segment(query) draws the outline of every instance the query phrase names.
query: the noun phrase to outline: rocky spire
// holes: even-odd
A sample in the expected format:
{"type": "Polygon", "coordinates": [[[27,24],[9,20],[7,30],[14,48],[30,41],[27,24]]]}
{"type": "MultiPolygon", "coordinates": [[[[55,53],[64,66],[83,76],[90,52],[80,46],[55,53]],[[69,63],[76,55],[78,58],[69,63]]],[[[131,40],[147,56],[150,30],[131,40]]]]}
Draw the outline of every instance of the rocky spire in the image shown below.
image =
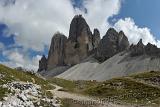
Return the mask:
{"type": "Polygon", "coordinates": [[[73,65],[78,63],[82,60],[88,56],[89,51],[92,51],[93,50],[92,35],[92,34],[88,25],[84,18],[83,19],[82,15],[76,15],[73,19],[70,25],[69,36],[66,47],[65,51],[66,55],[65,63],[67,63],[69,65],[73,65]]]}
{"type": "Polygon", "coordinates": [[[120,31],[119,33],[118,46],[118,50],[121,51],[125,50],[125,49],[129,48],[129,43],[128,39],[125,35],[123,31],[120,31]]]}
{"type": "Polygon", "coordinates": [[[147,55],[156,56],[160,56],[160,49],[158,48],[157,47],[157,46],[150,43],[148,43],[145,47],[145,51],[147,55]]]}
{"type": "Polygon", "coordinates": [[[77,42],[79,37],[84,35],[89,37],[90,35],[91,37],[91,33],[92,34],[88,25],[84,18],[83,19],[82,15],[76,15],[72,20],[70,25],[69,36],[69,40],[72,40],[73,42],[77,42]]]}
{"type": "Polygon", "coordinates": [[[138,45],[133,45],[130,47],[131,55],[132,56],[136,56],[141,55],[145,53],[145,47],[142,41],[142,39],[140,39],[138,43],[136,44],[138,45]]]}
{"type": "Polygon", "coordinates": [[[114,28],[110,28],[100,42],[98,46],[96,54],[96,58],[100,60],[100,61],[104,61],[109,58],[118,53],[119,52],[123,51],[129,47],[129,42],[127,38],[122,31],[118,33],[114,28]]]}
{"type": "Polygon", "coordinates": [[[65,60],[65,46],[67,41],[67,37],[64,35],[60,33],[56,33],[53,37],[51,41],[51,45],[49,50],[48,61],[48,69],[51,69],[55,67],[56,66],[60,66],[65,65],[64,58],[65,60]]]}
{"type": "Polygon", "coordinates": [[[97,48],[100,41],[100,33],[98,29],[94,29],[92,40],[93,42],[93,48],[96,49],[97,48]]]}
{"type": "Polygon", "coordinates": [[[44,54],[39,62],[39,67],[38,72],[45,70],[46,72],[47,68],[47,58],[45,56],[44,54]]]}

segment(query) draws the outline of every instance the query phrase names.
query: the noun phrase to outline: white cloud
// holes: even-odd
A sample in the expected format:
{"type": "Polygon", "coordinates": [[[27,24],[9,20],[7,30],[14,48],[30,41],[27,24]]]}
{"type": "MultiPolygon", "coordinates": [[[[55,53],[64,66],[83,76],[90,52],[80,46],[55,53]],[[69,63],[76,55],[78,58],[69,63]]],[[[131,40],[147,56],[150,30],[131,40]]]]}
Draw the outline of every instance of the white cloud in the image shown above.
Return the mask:
{"type": "Polygon", "coordinates": [[[1,41],[0,43],[0,51],[4,49],[5,46],[4,45],[1,41]]]}
{"type": "Polygon", "coordinates": [[[49,46],[50,40],[50,39],[54,33],[58,30],[66,34],[68,34],[69,23],[74,15],[74,10],[71,4],[70,0],[22,0],[16,0],[16,1],[15,5],[10,5],[3,7],[5,6],[0,5],[0,22],[2,22],[6,24],[9,28],[10,32],[16,34],[15,41],[17,45],[25,46],[23,47],[25,48],[31,48],[35,50],[42,51],[45,44],[49,46]]]}
{"type": "Polygon", "coordinates": [[[133,44],[131,43],[136,44],[141,38],[143,41],[143,42],[145,45],[149,42],[158,46],[159,48],[160,46],[160,41],[157,41],[152,33],[151,33],[149,28],[145,27],[142,28],[137,26],[134,21],[133,19],[129,18],[124,18],[126,19],[121,19],[116,22],[114,26],[118,31],[122,30],[125,33],[129,40],[130,44],[133,44]]]}
{"type": "MultiPolygon", "coordinates": [[[[15,39],[16,45],[19,45],[24,47],[25,48],[31,48],[35,50],[42,51],[44,47],[44,45],[49,45],[52,35],[57,31],[59,31],[63,33],[67,36],[68,36],[68,34],[70,22],[75,14],[80,13],[84,15],[92,30],[94,29],[92,28],[98,27],[102,33],[103,35],[109,27],[108,18],[118,13],[120,9],[120,2],[122,0],[84,0],[84,6],[87,10],[89,12],[85,13],[84,14],[83,10],[78,9],[74,9],[72,5],[71,0],[20,0],[16,0],[16,1],[15,5],[6,5],[8,6],[0,5],[0,22],[6,23],[5,24],[9,27],[10,33],[12,33],[16,34],[15,39]]],[[[6,0],[1,0],[1,4],[5,1],[6,0]]]]}
{"type": "Polygon", "coordinates": [[[18,67],[22,67],[29,70],[35,70],[35,72],[38,68],[38,64],[41,57],[40,55],[36,55],[35,57],[31,58],[26,55],[28,53],[24,52],[26,51],[22,52],[21,51],[17,49],[14,49],[10,50],[4,50],[3,52],[3,56],[8,58],[8,61],[5,61],[1,62],[1,63],[7,66],[14,68],[18,67]]]}
{"type": "MultiPolygon", "coordinates": [[[[130,43],[136,44],[142,37],[144,44],[150,42],[159,46],[160,48],[160,41],[156,40],[152,33],[151,33],[149,28],[145,27],[144,28],[138,27],[135,23],[133,19],[129,18],[121,19],[116,22],[114,26],[111,25],[108,20],[111,17],[119,13],[121,6],[121,2],[124,0],[84,0],[83,4],[86,9],[87,11],[85,14],[84,9],[75,8],[74,9],[70,0],[16,0],[17,3],[4,6],[4,0],[0,0],[0,22],[6,24],[10,28],[4,31],[7,36],[12,33],[16,35],[14,38],[15,42],[14,46],[21,46],[24,48],[21,50],[16,49],[6,50],[4,48],[5,46],[0,42],[0,49],[3,49],[3,55],[9,59],[9,61],[1,63],[11,66],[9,67],[18,67],[20,66],[28,69],[32,69],[36,70],[38,67],[38,61],[41,57],[38,55],[32,58],[29,57],[27,50],[29,47],[36,51],[43,51],[44,45],[49,45],[53,34],[58,31],[64,33],[68,37],[70,23],[75,14],[82,14],[85,18],[89,25],[91,29],[98,28],[100,31],[102,36],[104,35],[109,27],[114,27],[118,30],[123,30],[126,35],[129,39],[130,43]]],[[[13,0],[7,0],[10,1],[15,1],[13,0]]]]}
{"type": "Polygon", "coordinates": [[[85,17],[92,30],[95,28],[98,28],[100,30],[101,34],[102,37],[106,32],[109,27],[111,27],[110,22],[109,24],[108,19],[114,15],[118,14],[121,7],[121,0],[85,0],[84,2],[84,6],[85,6],[87,10],[87,14],[83,13],[83,14],[85,17]]]}
{"type": "MultiPolygon", "coordinates": [[[[120,10],[121,0],[84,0],[84,8],[88,9],[86,14],[83,9],[74,8],[72,4],[71,0],[22,0],[16,0],[15,4],[9,4],[9,2],[8,1],[13,2],[15,1],[13,0],[7,0],[9,1],[4,0],[0,0],[0,22],[6,24],[8,27],[5,32],[6,36],[10,35],[12,33],[16,35],[14,38],[15,42],[14,46],[22,46],[24,50],[28,50],[26,49],[30,48],[36,51],[43,51],[45,45],[49,46],[52,36],[55,32],[59,31],[63,33],[67,36],[68,36],[70,23],[75,14],[82,14],[86,19],[86,20],[91,28],[92,31],[93,29],[94,28],[98,28],[103,36],[107,30],[110,26],[109,21],[108,23],[108,18],[116,14],[118,14],[119,10],[120,10]],[[8,3],[7,5],[3,2],[8,3]]],[[[28,55],[24,53],[28,53],[21,50],[11,49],[13,50],[5,50],[4,55],[6,57],[10,60],[6,62],[2,62],[2,63],[10,66],[13,67],[21,66],[26,68],[30,68],[37,69],[38,65],[38,60],[41,56],[37,56],[34,58],[30,58],[29,55],[28,55]]]]}

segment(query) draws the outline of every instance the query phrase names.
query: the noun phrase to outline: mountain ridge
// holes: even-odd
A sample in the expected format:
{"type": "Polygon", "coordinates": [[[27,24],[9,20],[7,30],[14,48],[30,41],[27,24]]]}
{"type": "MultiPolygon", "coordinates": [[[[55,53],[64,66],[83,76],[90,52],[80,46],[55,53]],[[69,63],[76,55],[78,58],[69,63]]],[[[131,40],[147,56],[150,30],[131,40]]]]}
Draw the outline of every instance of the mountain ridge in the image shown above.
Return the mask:
{"type": "MultiPolygon", "coordinates": [[[[93,34],[90,30],[89,26],[85,20],[82,15],[76,15],[72,20],[70,26],[69,34],[68,38],[64,35],[60,33],[55,33],[52,39],[48,57],[45,61],[44,55],[40,61],[39,66],[39,68],[41,68],[38,72],[44,76],[48,74],[52,74],[48,77],[56,76],[67,79],[77,78],[78,79],[83,79],[102,80],[109,79],[116,76],[121,75],[119,76],[124,76],[124,75],[134,71],[137,72],[144,71],[148,69],[144,67],[143,63],[142,66],[137,68],[140,65],[132,64],[136,67],[131,67],[133,71],[129,68],[118,63],[123,61],[125,59],[130,59],[129,62],[124,62],[127,63],[136,63],[136,61],[132,61],[135,59],[143,61],[142,62],[146,60],[148,61],[153,58],[155,57],[159,59],[160,51],[160,49],[156,46],[149,43],[146,45],[143,44],[142,39],[135,45],[130,45],[130,44],[127,37],[124,33],[123,31],[118,32],[113,28],[109,28],[105,35],[104,35],[102,39],[100,37],[100,33],[98,29],[96,28],[94,29],[93,34]],[[101,74],[97,72],[101,69],[95,68],[100,65],[105,65],[103,66],[101,66],[105,75],[101,74]],[[94,75],[94,74],[99,75],[103,77],[103,79],[98,76],[99,78],[94,77],[92,78],[91,79],[89,75],[94,75]],[[119,68],[121,72],[117,72],[115,71],[114,67],[114,66],[116,66],[121,68],[119,68]],[[109,64],[107,69],[105,66],[106,62],[107,63],[109,64]],[[80,78],[82,73],[84,76],[86,78],[80,78]],[[117,65],[112,64],[110,63],[115,63],[118,59],[117,65]],[[110,64],[114,65],[113,68],[111,68],[110,64]],[[76,68],[78,68],[78,71],[73,70],[76,68]],[[71,75],[66,78],[64,78],[68,75],[71,75]],[[124,57],[122,61],[121,57],[124,57]],[[149,60],[147,60],[147,57],[149,57],[149,60]],[[121,71],[122,68],[125,71],[121,71]],[[110,75],[110,78],[106,75],[110,75]],[[124,72],[129,72],[127,73],[122,73],[124,72]],[[125,54],[120,54],[123,53],[125,54]],[[71,72],[72,69],[73,71],[71,72]],[[69,74],[66,73],[68,72],[69,74]],[[114,72],[115,74],[112,73],[114,72]]],[[[155,70],[160,70],[159,66],[157,69],[155,70]]],[[[148,65],[151,62],[147,62],[148,65]]],[[[150,67],[152,68],[156,68],[157,67],[150,67]]]]}

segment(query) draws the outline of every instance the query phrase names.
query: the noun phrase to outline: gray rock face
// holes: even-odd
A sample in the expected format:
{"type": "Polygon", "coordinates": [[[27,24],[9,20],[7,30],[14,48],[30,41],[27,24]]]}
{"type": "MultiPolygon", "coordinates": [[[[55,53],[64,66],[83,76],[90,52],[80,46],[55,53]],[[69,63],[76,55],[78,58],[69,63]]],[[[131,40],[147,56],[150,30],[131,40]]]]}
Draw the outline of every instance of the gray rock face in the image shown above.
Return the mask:
{"type": "Polygon", "coordinates": [[[145,47],[142,41],[142,39],[140,39],[140,41],[136,44],[138,45],[132,45],[130,46],[131,56],[137,56],[145,54],[145,47]]]}
{"type": "Polygon", "coordinates": [[[47,60],[44,54],[39,62],[39,67],[38,71],[42,71],[45,70],[46,72],[47,68],[47,60]]]}
{"type": "Polygon", "coordinates": [[[97,48],[101,38],[100,37],[100,33],[98,29],[94,29],[92,40],[93,42],[93,48],[96,49],[97,48]]]}
{"type": "Polygon", "coordinates": [[[128,39],[125,35],[123,31],[121,31],[119,32],[118,43],[118,48],[119,52],[123,51],[128,48],[130,44],[129,43],[128,39]]]}
{"type": "Polygon", "coordinates": [[[78,42],[78,38],[81,36],[86,36],[87,38],[92,36],[92,34],[88,25],[84,18],[83,19],[82,15],[76,15],[72,20],[70,26],[69,34],[69,38],[67,38],[73,42],[78,42]]]}
{"type": "Polygon", "coordinates": [[[52,39],[50,48],[48,58],[48,62],[47,69],[51,69],[55,67],[56,66],[61,66],[65,65],[64,58],[65,60],[65,46],[67,41],[67,37],[62,34],[58,33],[56,33],[53,37],[52,39]]]}
{"type": "Polygon", "coordinates": [[[92,38],[92,34],[89,27],[84,18],[80,15],[76,15],[73,19],[70,26],[69,37],[66,45],[65,52],[66,55],[65,62],[67,65],[73,65],[78,63],[83,59],[87,57],[90,50],[91,51],[93,49],[92,38]]]}
{"type": "Polygon", "coordinates": [[[136,44],[138,45],[132,45],[130,46],[130,50],[131,54],[130,54],[133,58],[135,56],[146,55],[158,57],[160,56],[160,49],[158,48],[156,48],[158,47],[154,45],[150,43],[149,42],[146,46],[142,43],[142,39],[136,44]]]}
{"type": "Polygon", "coordinates": [[[63,73],[57,76],[59,78],[67,79],[72,80],[92,80],[103,81],[114,78],[131,75],[131,74],[143,72],[148,71],[160,71],[160,57],[158,58],[152,58],[149,56],[145,56],[143,55],[134,57],[130,57],[128,51],[124,51],[115,55],[102,63],[93,62],[89,61],[78,64],[72,67],[63,73]]]}
{"type": "Polygon", "coordinates": [[[160,49],[158,48],[156,48],[158,47],[150,43],[148,43],[145,47],[145,52],[147,55],[156,56],[160,56],[160,49]]]}
{"type": "Polygon", "coordinates": [[[102,61],[102,62],[118,53],[119,52],[123,51],[129,47],[129,43],[128,39],[124,34],[122,31],[118,33],[115,29],[111,28],[107,31],[107,32],[105,36],[103,37],[98,46],[96,54],[96,58],[100,61],[102,61]]]}

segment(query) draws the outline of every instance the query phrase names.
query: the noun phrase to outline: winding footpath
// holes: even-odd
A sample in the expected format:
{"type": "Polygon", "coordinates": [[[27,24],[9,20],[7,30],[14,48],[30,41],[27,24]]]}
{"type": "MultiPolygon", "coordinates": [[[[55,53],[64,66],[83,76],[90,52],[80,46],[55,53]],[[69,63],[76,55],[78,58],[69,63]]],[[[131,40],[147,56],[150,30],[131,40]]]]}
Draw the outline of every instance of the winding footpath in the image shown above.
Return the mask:
{"type": "Polygon", "coordinates": [[[47,90],[50,91],[56,96],[62,99],[69,99],[75,102],[72,103],[84,104],[88,106],[95,107],[135,107],[133,106],[128,106],[118,105],[111,103],[102,101],[99,99],[91,97],[78,94],[72,93],[62,91],[58,91],[63,88],[61,87],[56,85],[52,85],[56,88],[53,90],[47,90]]]}

